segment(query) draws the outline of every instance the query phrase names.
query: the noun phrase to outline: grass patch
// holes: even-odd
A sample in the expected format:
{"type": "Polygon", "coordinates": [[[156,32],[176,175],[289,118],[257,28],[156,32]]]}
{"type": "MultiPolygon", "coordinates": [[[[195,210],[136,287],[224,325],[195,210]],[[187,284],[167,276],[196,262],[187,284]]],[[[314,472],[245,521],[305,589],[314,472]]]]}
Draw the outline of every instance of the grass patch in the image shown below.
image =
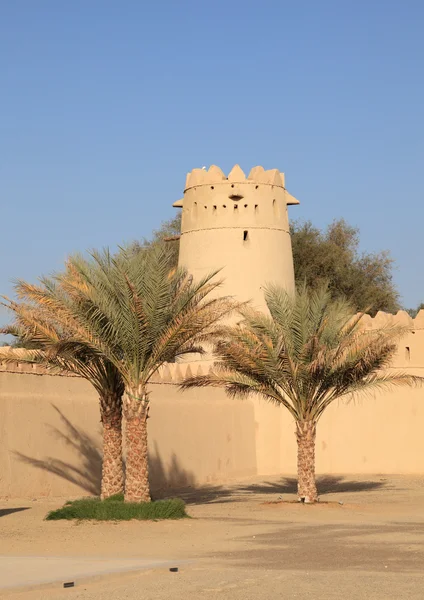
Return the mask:
{"type": "Polygon", "coordinates": [[[149,520],[180,519],[188,516],[185,510],[185,504],[183,500],[179,499],[159,500],[146,503],[125,503],[122,495],[117,495],[104,500],[97,498],[92,498],[69,501],[61,508],[49,512],[46,517],[46,520],[71,520],[76,519],[80,520],[121,521],[126,521],[134,519],[139,520],[149,520]]]}

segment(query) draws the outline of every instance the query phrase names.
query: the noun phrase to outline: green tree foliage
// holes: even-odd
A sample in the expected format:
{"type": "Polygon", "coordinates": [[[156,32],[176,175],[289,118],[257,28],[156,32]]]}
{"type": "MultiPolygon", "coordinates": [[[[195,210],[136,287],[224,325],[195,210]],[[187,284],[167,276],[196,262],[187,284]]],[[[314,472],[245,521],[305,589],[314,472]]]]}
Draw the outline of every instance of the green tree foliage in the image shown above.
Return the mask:
{"type": "Polygon", "coordinates": [[[305,283],[312,288],[320,286],[324,281],[328,283],[333,298],[340,296],[347,297],[356,311],[366,310],[373,315],[379,310],[392,313],[399,310],[399,295],[394,284],[392,276],[393,260],[387,251],[376,253],[359,253],[359,230],[341,219],[332,222],[324,232],[313,226],[311,222],[294,222],[291,227],[295,275],[297,284],[305,283]]]}
{"type": "Polygon", "coordinates": [[[181,228],[181,213],[179,210],[174,218],[163,222],[159,229],[153,231],[150,239],[145,238],[140,242],[136,242],[129,245],[129,250],[135,252],[160,245],[165,241],[167,247],[170,264],[169,267],[177,267],[179,250],[179,239],[181,228]]]}
{"type": "Polygon", "coordinates": [[[413,309],[406,309],[406,310],[411,317],[414,318],[417,316],[420,311],[420,310],[424,310],[424,304],[423,302],[419,304],[417,308],[413,309]]]}

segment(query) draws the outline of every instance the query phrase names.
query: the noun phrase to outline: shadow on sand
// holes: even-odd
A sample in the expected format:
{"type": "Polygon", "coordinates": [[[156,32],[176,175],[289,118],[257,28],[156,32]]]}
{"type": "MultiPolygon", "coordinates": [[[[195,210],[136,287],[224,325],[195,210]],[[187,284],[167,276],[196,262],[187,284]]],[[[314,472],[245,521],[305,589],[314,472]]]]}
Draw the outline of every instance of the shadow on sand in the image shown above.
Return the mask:
{"type": "Polygon", "coordinates": [[[30,507],[18,507],[14,508],[6,508],[0,509],[0,517],[3,517],[12,514],[30,509],[30,507]]]}

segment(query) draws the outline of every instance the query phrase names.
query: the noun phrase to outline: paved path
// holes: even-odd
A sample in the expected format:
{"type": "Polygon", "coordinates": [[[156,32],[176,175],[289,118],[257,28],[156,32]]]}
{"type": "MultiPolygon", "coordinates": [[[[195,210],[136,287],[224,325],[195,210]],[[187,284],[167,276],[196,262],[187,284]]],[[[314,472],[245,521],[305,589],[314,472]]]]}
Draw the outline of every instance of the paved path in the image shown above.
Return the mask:
{"type": "Polygon", "coordinates": [[[171,561],[138,559],[75,557],[61,557],[41,556],[33,557],[11,556],[0,556],[0,589],[5,589],[15,587],[33,586],[58,582],[73,582],[77,584],[78,580],[96,576],[121,572],[138,571],[155,568],[170,568],[177,564],[171,561]]]}

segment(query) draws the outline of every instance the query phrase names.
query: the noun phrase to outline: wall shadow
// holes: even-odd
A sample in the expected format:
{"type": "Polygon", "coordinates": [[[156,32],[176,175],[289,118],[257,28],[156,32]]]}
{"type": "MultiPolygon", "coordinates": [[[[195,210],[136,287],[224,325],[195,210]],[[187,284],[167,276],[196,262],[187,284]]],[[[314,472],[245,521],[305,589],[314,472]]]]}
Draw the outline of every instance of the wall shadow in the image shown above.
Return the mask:
{"type": "Polygon", "coordinates": [[[380,574],[386,565],[390,572],[421,573],[424,560],[424,530],[423,523],[408,522],[371,524],[351,523],[336,524],[329,522],[322,524],[312,522],[297,524],[287,522],[285,527],[268,532],[256,534],[254,541],[251,535],[239,537],[237,541],[244,541],[242,549],[237,552],[226,550],[213,554],[235,568],[241,568],[296,571],[300,573],[311,571],[327,571],[333,573],[337,571],[374,571],[380,574]]]}
{"type": "MultiPolygon", "coordinates": [[[[297,479],[285,477],[258,483],[238,483],[226,486],[209,484],[197,485],[195,475],[183,467],[174,452],[168,465],[160,457],[159,446],[155,443],[153,451],[149,451],[149,461],[150,481],[153,499],[180,496],[187,504],[201,504],[239,502],[253,495],[268,495],[297,494],[297,479]]],[[[41,469],[74,484],[90,495],[99,496],[101,487],[102,451],[97,439],[72,423],[57,406],[52,405],[59,416],[62,428],[49,426],[49,434],[72,449],[76,459],[72,464],[53,457],[38,459],[16,452],[18,459],[34,468],[41,469]]],[[[381,488],[387,485],[385,480],[351,480],[342,476],[328,475],[317,477],[318,492],[320,496],[331,493],[341,493],[369,491],[381,488]]]]}
{"type": "Polygon", "coordinates": [[[154,496],[158,498],[166,495],[169,490],[174,490],[195,487],[195,478],[194,474],[188,471],[181,466],[177,456],[173,452],[169,466],[166,467],[160,455],[157,443],[155,443],[153,452],[149,451],[149,477],[151,489],[154,496]]]}
{"type": "Polygon", "coordinates": [[[70,420],[63,414],[57,406],[53,405],[52,406],[59,416],[64,430],[61,430],[56,427],[48,426],[50,435],[51,435],[72,449],[82,465],[78,467],[73,464],[63,461],[53,457],[49,457],[42,459],[36,459],[18,452],[14,453],[21,461],[36,468],[46,471],[76,485],[89,494],[94,495],[99,495],[100,493],[102,462],[102,453],[95,439],[81,429],[72,424],[70,420]]]}
{"type": "MultiPolygon", "coordinates": [[[[19,452],[14,452],[15,456],[22,462],[35,468],[43,470],[74,484],[90,495],[99,496],[101,489],[102,459],[102,449],[97,439],[72,423],[57,406],[51,405],[59,416],[61,423],[61,428],[48,426],[49,434],[72,450],[76,461],[68,462],[52,457],[37,459],[19,452]]],[[[193,474],[182,467],[177,457],[174,453],[168,466],[166,466],[160,456],[157,444],[155,444],[154,451],[149,453],[150,480],[153,498],[169,497],[170,491],[174,497],[178,489],[192,489],[195,485],[195,478],[193,474]]]]}

